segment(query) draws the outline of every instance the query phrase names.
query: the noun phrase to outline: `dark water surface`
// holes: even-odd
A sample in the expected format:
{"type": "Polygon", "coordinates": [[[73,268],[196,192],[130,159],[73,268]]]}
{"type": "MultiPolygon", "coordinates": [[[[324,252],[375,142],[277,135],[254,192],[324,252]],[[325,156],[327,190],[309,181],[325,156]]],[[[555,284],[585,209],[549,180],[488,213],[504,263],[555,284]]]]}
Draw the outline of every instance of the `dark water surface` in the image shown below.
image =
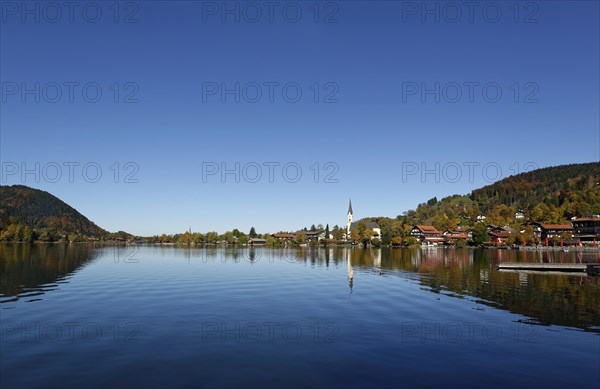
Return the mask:
{"type": "Polygon", "coordinates": [[[99,247],[83,245],[0,245],[0,387],[54,388],[127,387],[328,387],[351,388],[380,387],[445,387],[468,388],[493,387],[598,388],[600,380],[600,279],[583,275],[506,272],[494,269],[499,261],[560,262],[598,262],[598,252],[526,252],[486,249],[270,249],[188,248],[147,246],[99,247]]]}

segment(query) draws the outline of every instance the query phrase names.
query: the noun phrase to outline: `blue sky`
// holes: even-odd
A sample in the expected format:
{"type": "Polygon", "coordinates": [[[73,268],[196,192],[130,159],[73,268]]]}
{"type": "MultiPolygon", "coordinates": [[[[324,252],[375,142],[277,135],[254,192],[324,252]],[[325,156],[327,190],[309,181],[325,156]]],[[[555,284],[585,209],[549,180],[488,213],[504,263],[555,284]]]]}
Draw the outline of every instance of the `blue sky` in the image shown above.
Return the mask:
{"type": "Polygon", "coordinates": [[[230,2],[180,1],[76,2],[72,9],[60,3],[1,1],[0,62],[1,93],[0,132],[1,185],[23,184],[51,192],[104,228],[143,235],[180,232],[189,228],[198,231],[258,228],[259,232],[291,230],[320,223],[343,224],[350,196],[357,216],[396,216],[429,198],[464,193],[503,177],[536,167],[600,160],[599,85],[599,3],[595,1],[473,2],[473,9],[460,2],[349,1],[230,2]],[[240,173],[231,173],[221,176],[223,168],[240,173]]]}

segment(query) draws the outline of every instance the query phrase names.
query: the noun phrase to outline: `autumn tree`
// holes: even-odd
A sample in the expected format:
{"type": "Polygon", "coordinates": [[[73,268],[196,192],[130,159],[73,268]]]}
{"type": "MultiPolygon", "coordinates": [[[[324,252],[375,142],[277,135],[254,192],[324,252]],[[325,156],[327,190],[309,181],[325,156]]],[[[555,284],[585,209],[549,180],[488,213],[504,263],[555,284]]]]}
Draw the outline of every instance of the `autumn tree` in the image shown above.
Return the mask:
{"type": "Polygon", "coordinates": [[[219,234],[217,232],[213,231],[209,232],[208,232],[205,237],[207,243],[213,244],[217,242],[219,238],[219,234]]]}
{"type": "Polygon", "coordinates": [[[353,244],[359,244],[361,241],[361,236],[359,230],[355,228],[356,229],[352,229],[350,233],[350,238],[353,244]]]}
{"type": "Polygon", "coordinates": [[[298,232],[297,232],[294,238],[295,243],[299,244],[303,244],[307,242],[306,232],[302,230],[298,232]]]}
{"type": "Polygon", "coordinates": [[[370,242],[374,234],[374,232],[372,229],[368,228],[366,230],[365,228],[364,236],[362,241],[364,246],[366,247],[370,242]]]}
{"type": "Polygon", "coordinates": [[[473,243],[477,245],[480,245],[489,240],[489,239],[486,227],[484,223],[477,223],[472,233],[473,237],[473,243]]]}

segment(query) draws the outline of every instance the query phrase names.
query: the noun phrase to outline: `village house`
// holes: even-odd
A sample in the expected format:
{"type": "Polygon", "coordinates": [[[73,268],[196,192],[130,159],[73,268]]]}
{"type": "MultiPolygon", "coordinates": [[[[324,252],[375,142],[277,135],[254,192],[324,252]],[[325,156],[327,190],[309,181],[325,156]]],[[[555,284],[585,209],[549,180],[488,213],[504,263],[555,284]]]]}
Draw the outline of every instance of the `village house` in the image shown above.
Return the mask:
{"type": "Polygon", "coordinates": [[[508,244],[509,236],[515,234],[516,230],[510,227],[506,226],[502,227],[493,225],[489,225],[486,227],[491,244],[496,245],[503,245],[508,244]]]}
{"type": "Polygon", "coordinates": [[[591,218],[577,218],[572,220],[573,231],[573,238],[579,242],[583,243],[586,242],[596,242],[600,236],[600,217],[593,217],[591,218]]]}
{"type": "Polygon", "coordinates": [[[504,231],[489,231],[488,234],[490,241],[493,245],[503,245],[508,243],[509,235],[510,235],[508,232],[504,231]]]}
{"type": "Polygon", "coordinates": [[[257,238],[250,238],[248,241],[248,245],[251,246],[261,246],[266,244],[266,240],[265,239],[257,238]]]}
{"type": "Polygon", "coordinates": [[[457,240],[463,240],[467,241],[472,240],[472,230],[468,229],[464,229],[460,227],[456,228],[458,229],[452,230],[448,230],[444,231],[443,236],[448,244],[455,244],[457,240]]]}
{"type": "Polygon", "coordinates": [[[488,233],[492,232],[495,233],[504,233],[513,234],[517,232],[514,228],[507,226],[502,227],[500,226],[496,226],[491,224],[486,226],[488,233]]]}
{"type": "Polygon", "coordinates": [[[535,236],[539,237],[542,240],[548,240],[554,237],[559,237],[564,234],[573,234],[574,230],[572,224],[548,224],[535,222],[531,222],[530,225],[532,228],[535,236]]]}
{"type": "Polygon", "coordinates": [[[289,241],[294,239],[295,237],[295,233],[277,233],[270,235],[277,240],[282,241],[289,241]]]}
{"type": "Polygon", "coordinates": [[[324,238],[324,233],[317,231],[304,231],[306,237],[308,242],[315,241],[319,241],[321,237],[320,236],[321,234],[324,238]]]}
{"type": "Polygon", "coordinates": [[[422,225],[416,225],[410,230],[410,235],[416,238],[417,241],[423,244],[437,244],[442,243],[446,240],[442,237],[440,232],[436,228],[432,226],[422,225]]]}

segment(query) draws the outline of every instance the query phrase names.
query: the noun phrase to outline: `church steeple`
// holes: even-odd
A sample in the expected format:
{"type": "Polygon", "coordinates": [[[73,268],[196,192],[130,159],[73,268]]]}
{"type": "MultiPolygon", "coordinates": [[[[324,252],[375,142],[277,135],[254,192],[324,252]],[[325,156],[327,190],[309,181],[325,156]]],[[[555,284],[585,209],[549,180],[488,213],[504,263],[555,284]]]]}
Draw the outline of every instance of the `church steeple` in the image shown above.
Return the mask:
{"type": "Polygon", "coordinates": [[[353,211],[351,201],[351,199],[350,198],[349,204],[347,218],[347,222],[346,237],[347,239],[350,235],[350,232],[353,221],[353,211]]]}

